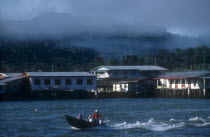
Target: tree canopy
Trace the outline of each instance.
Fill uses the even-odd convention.
[[[0,72],[15,72],[38,71],[55,71],[88,71],[96,66],[103,65],[155,65],[167,68],[167,69],[175,71],[188,70],[202,70],[203,68],[204,56],[206,63],[206,69],[209,69],[210,65],[210,49],[206,46],[202,45],[194,48],[180,49],[175,49],[174,51],[170,51],[167,49],[162,49],[153,55],[148,56],[134,55],[126,55],[121,58],[105,58],[100,56],[100,53],[92,49],[84,48],[69,45],[64,47],[64,44],[56,41],[47,41],[31,42],[23,41],[25,42],[17,41],[19,42],[9,41],[4,41],[0,40]]]

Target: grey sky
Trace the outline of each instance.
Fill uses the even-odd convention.
[[[54,33],[59,34],[81,32],[111,32],[111,33],[127,31],[136,33],[155,32],[166,30],[166,31],[182,35],[191,36],[196,36],[208,34],[210,33],[210,0],[0,0],[0,22],[2,26],[0,26],[4,33],[8,34],[38,35],[41,33],[45,35],[51,35]]]

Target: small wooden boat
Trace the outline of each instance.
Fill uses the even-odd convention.
[[[82,129],[89,128],[97,127],[98,126],[103,126],[100,124],[96,123],[87,121],[80,119],[75,118],[67,115],[65,115],[65,117],[70,126],[71,126]]]

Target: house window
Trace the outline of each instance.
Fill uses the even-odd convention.
[[[66,85],[71,85],[72,83],[71,79],[66,79]]]
[[[41,85],[41,80],[39,79],[34,79],[34,85]]]
[[[158,84],[159,86],[162,85],[162,84],[160,79],[156,81],[158,81]]]
[[[196,86],[196,79],[194,79],[193,82],[194,82],[194,86]]]
[[[191,84],[191,80],[189,78],[188,80],[188,84]]]
[[[185,79],[182,79],[182,84],[185,84]]]
[[[175,84],[179,84],[179,80],[177,80],[179,79],[175,80]]]
[[[128,85],[126,83],[124,87],[127,88],[128,88]]]
[[[81,79],[77,79],[77,85],[82,85],[83,84],[83,80]]]
[[[136,71],[131,71],[132,76],[133,75],[136,75]]]
[[[114,72],[115,75],[118,75],[119,72],[116,70]]]
[[[44,79],[44,85],[50,85],[50,81],[51,83],[50,79]]]
[[[61,85],[61,80],[59,79],[55,79],[55,85]]]
[[[127,71],[122,71],[122,74],[125,75],[127,74]]]
[[[87,79],[87,85],[92,85],[93,83],[93,79]]]
[[[168,83],[173,84],[174,79],[173,81],[172,79],[168,81],[170,82]]]

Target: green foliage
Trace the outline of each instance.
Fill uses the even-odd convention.
[[[210,48],[207,47],[203,45],[195,48],[188,48],[183,50],[181,49],[175,49],[174,51],[170,51],[166,49],[162,49],[154,55],[148,56],[143,56],[145,57],[135,55],[131,55],[123,56],[122,60],[119,60],[120,63],[116,63],[112,61],[114,59],[110,59],[109,64],[110,65],[120,65],[118,64],[125,65],[156,65],[167,68],[167,69],[176,71],[189,70],[201,70],[203,69],[204,55],[206,59],[206,69],[209,69],[210,63]]]
[[[203,45],[195,48],[179,49],[175,49],[174,51],[170,51],[166,49],[159,50],[156,54],[148,56],[127,55],[122,57],[122,59],[117,59],[113,58],[105,60],[104,58],[99,56],[99,53],[91,49],[75,47],[70,45],[65,45],[65,43],[57,41],[47,41],[31,42],[23,41],[25,42],[17,41],[5,41],[1,40],[0,43],[0,72],[19,72],[36,71],[40,70],[45,71],[52,71],[88,71],[96,66],[103,65],[156,65],[167,68],[167,69],[176,71],[189,70],[203,70],[204,54],[206,59],[206,68],[208,69],[210,65],[210,48]]]
[[[55,41],[32,42],[19,42],[1,41],[0,44],[0,72],[15,72],[36,71],[40,70],[45,71],[51,71],[53,65],[53,70],[56,71],[81,71],[85,70],[86,71],[93,67],[89,64],[93,63],[95,56],[95,51],[91,49],[80,48],[69,46],[66,48],[60,48]]]
[[[203,45],[195,48],[188,48],[184,50],[178,49],[175,50],[170,52],[165,50],[161,50],[156,54],[157,60],[157,65],[173,70],[201,70],[203,69],[204,57],[205,55],[207,70],[210,63],[210,48],[207,47]]]
[[[109,60],[107,65],[120,65],[120,64],[119,60],[113,58]]]

